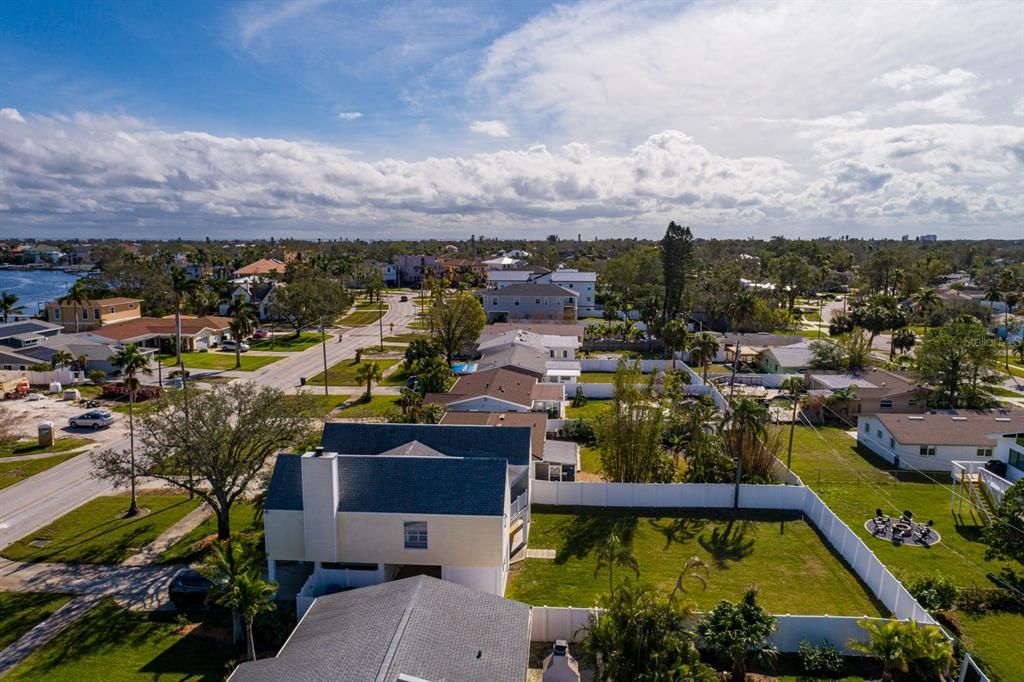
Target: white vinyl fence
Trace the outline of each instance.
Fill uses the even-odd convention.
[[[565,383],[565,393],[567,400],[571,400],[576,393],[578,387],[582,388],[584,396],[591,399],[611,399],[614,395],[614,386],[611,382],[611,375],[609,375],[609,383],[591,383],[587,382],[579,383],[571,381]],[[689,395],[703,395],[708,392],[708,388],[698,383],[686,385],[684,391]]]
[[[851,640],[868,641],[868,636],[858,623],[865,618],[838,616],[807,616],[782,614],[776,615],[777,627],[768,640],[781,652],[788,653],[798,652],[801,641],[806,639],[817,647],[826,641],[849,655],[863,655],[846,647],[846,643]],[[559,639],[570,641],[580,641],[593,614],[600,616],[601,609],[561,607],[533,606],[531,614],[531,641],[550,642]],[[878,618],[867,618],[874,621],[884,621]]]
[[[875,596],[898,619],[913,619],[921,623],[934,624],[934,620],[880,561],[861,539],[827,507],[813,491],[805,487],[790,485],[740,485],[739,507],[745,509],[770,509],[802,512]],[[692,509],[697,508],[732,508],[736,486],[729,484],[653,484],[534,481],[532,503],[541,505],[595,507]]]
[[[83,373],[65,369],[56,370],[40,372],[34,371],[22,371],[0,370],[0,382],[12,381],[23,377],[27,379],[31,385],[36,386],[40,385],[46,386],[55,381],[61,383],[63,387],[75,384],[85,381]]]
[[[776,389],[781,388],[784,382],[788,379],[800,375],[790,374],[748,373],[737,373],[735,376],[735,381],[737,385],[760,386]],[[709,383],[715,379],[724,379],[732,381],[732,373],[714,373],[708,375]]]

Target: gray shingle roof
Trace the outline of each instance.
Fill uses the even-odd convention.
[[[320,444],[329,452],[357,455],[377,455],[416,440],[428,447],[453,457],[480,458],[495,458],[504,460],[511,465],[528,465],[530,456],[530,431],[529,427],[505,428],[498,429],[485,426],[355,423],[332,422],[325,424]]]
[[[527,605],[426,576],[420,576],[317,598],[276,658],[242,664],[230,678],[234,682],[254,682],[288,680],[303,682],[330,680],[341,682],[396,681],[401,673],[436,682],[484,681],[493,682],[523,682],[528,665],[530,609]]]
[[[281,454],[277,458],[268,489],[268,493],[265,503],[265,509],[274,510],[299,511],[303,509],[301,474],[301,456],[292,454]]]
[[[500,516],[505,513],[506,463],[496,459],[478,459],[359,456],[340,456],[338,460],[339,496],[338,512],[347,512]]]
[[[542,283],[530,283],[520,284],[516,283],[497,290],[490,289],[479,292],[486,297],[500,297],[507,296],[530,297],[558,296],[563,297],[579,297],[579,292],[575,290],[571,290],[554,284]]]
[[[10,338],[20,334],[24,334],[28,333],[35,334],[46,332],[50,332],[61,329],[61,325],[39,320],[23,320],[25,321],[12,322],[4,324],[0,322],[0,339]]]

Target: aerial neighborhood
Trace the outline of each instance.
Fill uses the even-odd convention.
[[[1,270],[64,276],[65,293],[30,307],[6,292],[0,338],[3,533],[0,591],[12,616],[0,669],[13,676],[123,664],[121,643],[65,657],[94,631],[144,629],[147,651],[179,650],[166,669],[200,679],[501,680],[640,679],[661,664],[631,662],[630,628],[640,628],[689,680],[781,674],[872,679],[896,664],[881,653],[887,636],[908,640],[904,676],[932,680],[969,671],[993,679],[1017,679],[995,651],[1021,632],[1021,510],[1024,506],[1024,317],[1018,315],[1024,251],[1020,244],[979,242],[966,269],[952,266],[960,243],[817,241],[808,255],[800,242],[708,241],[673,223],[659,241],[424,242],[407,254],[388,242],[176,243],[106,240],[60,245],[61,257],[26,263],[30,243],[3,243]],[[107,579],[68,580],[67,576],[103,570]],[[742,635],[748,643],[740,654],[724,643]],[[984,304],[964,292],[989,291]]]
[[[1019,0],[714,0],[410,0],[52,1],[0,2],[0,682],[1024,682],[1024,3]]]

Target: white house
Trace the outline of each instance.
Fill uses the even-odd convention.
[[[275,318],[272,307],[274,293],[277,288],[284,285],[272,280],[263,280],[257,279],[256,281],[242,282],[237,284],[231,295],[232,300],[239,298],[253,306],[260,321],[267,321]],[[220,315],[227,315],[229,307],[228,303],[222,303],[219,307]]]
[[[304,455],[279,455],[270,481],[264,516],[267,556],[272,580],[279,561],[313,562],[313,572],[297,596],[305,600],[337,588],[358,587],[424,573],[496,595],[503,595],[511,556],[528,540],[531,449],[531,428],[446,425],[350,423],[327,423],[324,428],[320,448]]]
[[[1006,478],[1012,482],[1024,477],[1024,411],[997,410],[985,411],[958,410],[921,414],[878,414],[861,416],[858,425],[858,442],[899,468],[929,471],[952,471],[952,461],[1003,462],[1006,466]]]
[[[548,273],[537,275],[532,281],[539,284],[548,283],[555,284],[561,287],[580,292],[577,304],[579,317],[592,317],[601,313],[596,304],[597,272],[584,272],[574,269],[559,269]]]

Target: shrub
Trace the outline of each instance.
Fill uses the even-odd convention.
[[[88,371],[87,376],[92,383],[96,385],[100,385],[106,380],[107,374],[104,370],[95,369]]]
[[[941,575],[923,576],[910,581],[907,586],[908,590],[921,605],[929,611],[944,611],[952,608],[957,598],[958,591],[956,586],[948,579]]]
[[[582,386],[577,385],[576,391],[574,397],[572,401],[572,407],[577,408],[584,407],[587,403],[587,399],[583,392]]]
[[[800,641],[799,655],[805,673],[809,675],[827,677],[837,677],[842,670],[843,666],[843,657],[839,650],[833,646],[827,639],[819,646],[813,646],[807,639]]]
[[[562,434],[569,439],[579,443],[592,443],[595,439],[595,434],[592,426],[589,421],[582,419],[574,419],[566,422],[562,428]]]

